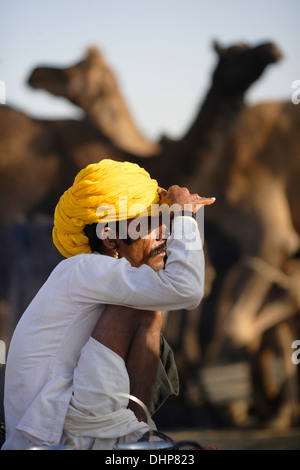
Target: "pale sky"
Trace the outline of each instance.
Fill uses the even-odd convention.
[[[190,124],[208,89],[216,58],[211,46],[213,40],[217,39],[226,46],[242,41],[254,44],[267,40],[277,43],[284,53],[284,59],[276,65],[271,65],[260,81],[252,87],[246,98],[251,104],[268,100],[289,100],[292,92],[291,83],[300,78],[300,34],[299,30],[300,0],[91,0],[0,0],[0,79],[6,84],[6,102],[34,116],[51,118],[76,117],[79,111],[64,99],[52,96],[46,92],[29,89],[25,82],[31,70],[38,65],[68,66],[80,60],[89,45],[95,45],[103,52],[107,61],[115,73],[128,106],[139,128],[150,138],[158,139],[161,134],[167,134],[171,137],[180,137]]]

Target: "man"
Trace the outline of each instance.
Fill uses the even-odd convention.
[[[142,412],[127,399],[129,393],[142,401],[147,407],[155,410],[176,387],[176,380],[168,369],[169,353],[163,358],[162,351],[168,347],[161,339],[161,311],[197,307],[203,295],[204,262],[201,244],[192,242],[199,234],[194,215],[199,207],[215,201],[190,194],[186,188],[171,187],[168,192],[160,188],[147,172],[135,164],[103,160],[97,164],[89,165],[77,175],[71,188],[64,193],[57,206],[54,219],[53,240],[60,252],[67,258],[57,266],[24,313],[13,335],[7,359],[5,389],[5,413],[7,436],[3,449],[22,449],[38,444],[50,445],[63,444],[69,437],[80,449],[110,449],[119,441],[124,442],[138,440],[150,428]],[[167,228],[162,222],[162,207],[177,207],[172,213],[172,233],[166,241]],[[193,210],[187,215],[181,215],[187,204]],[[151,223],[146,231],[144,220]],[[162,391],[165,383],[168,391]]]

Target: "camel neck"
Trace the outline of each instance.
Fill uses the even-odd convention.
[[[188,141],[194,145],[204,141],[212,139],[221,132],[223,133],[227,130],[243,108],[244,106],[244,93],[238,93],[229,95],[221,91],[216,87],[212,86],[207,95],[203,103],[190,128],[183,138],[182,140],[185,144]]]
[[[118,147],[122,150],[140,156],[157,154],[159,150],[159,145],[149,140],[143,135],[135,124],[127,107],[120,93],[116,92],[111,94],[100,94],[89,103],[84,104],[83,108],[90,119],[106,137],[107,137]]]

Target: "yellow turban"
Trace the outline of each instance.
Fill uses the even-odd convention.
[[[105,219],[105,222],[115,221],[135,217],[144,212],[145,208],[151,211],[151,204],[159,204],[159,196],[157,192],[158,185],[156,180],[152,179],[147,171],[135,164],[127,162],[118,162],[108,159],[104,159],[98,163],[89,165],[78,173],[73,184],[61,197],[56,207],[54,217],[53,242],[63,256],[68,257],[78,254],[91,252],[88,239],[84,233],[84,227],[88,224],[97,223]]]

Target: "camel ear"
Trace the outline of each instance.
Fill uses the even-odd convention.
[[[213,40],[213,47],[215,51],[219,56],[220,57],[224,56],[226,51],[226,49],[221,45],[219,41],[215,40],[214,42]]]
[[[89,46],[87,49],[87,59],[91,60],[92,61],[96,59],[102,58],[101,52],[94,46]]]

